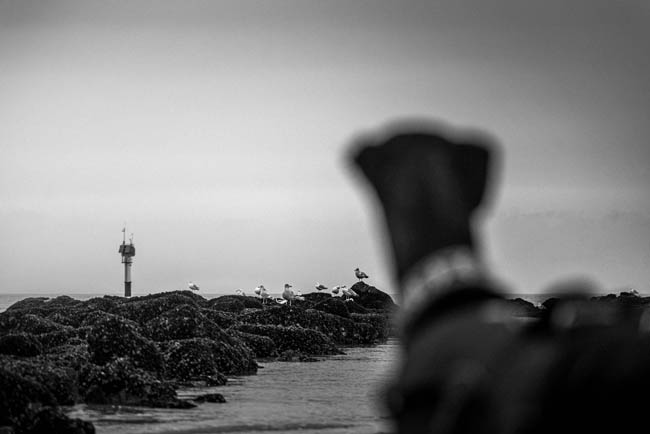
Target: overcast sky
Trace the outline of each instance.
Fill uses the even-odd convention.
[[[432,1],[428,2],[388,1],[52,1],[0,0],[0,267],[0,292],[121,293],[123,272],[117,250],[124,220],[137,248],[133,269],[134,294],[184,288],[191,279],[208,292],[250,291],[260,283],[277,292],[285,281],[306,292],[318,281],[329,285],[354,283],[353,269],[359,266],[371,276],[370,283],[392,292],[389,263],[372,199],[345,163],[345,152],[355,134],[410,115],[434,119],[456,127],[476,127],[488,131],[500,141],[503,157],[498,195],[486,217],[486,257],[515,292],[539,292],[559,278],[577,273],[592,276],[606,289],[631,287],[650,292],[650,9],[647,1],[563,0]]]

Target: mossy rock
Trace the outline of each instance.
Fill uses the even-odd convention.
[[[219,326],[202,314],[200,310],[195,306],[185,304],[174,308],[163,313],[159,316],[146,323],[144,329],[147,336],[156,341],[162,341],[182,339],[187,339],[197,337],[208,337],[215,338],[220,336],[221,330]]]
[[[171,383],[160,380],[150,373],[135,366],[128,357],[116,359],[102,366],[88,365],[80,372],[80,388],[86,403],[93,404],[126,405],[158,407],[174,407],[178,400],[174,387]]]
[[[277,347],[274,341],[270,337],[252,334],[239,331],[232,331],[233,335],[243,341],[253,352],[256,358],[268,358],[277,356]]]
[[[39,355],[43,352],[43,347],[37,337],[33,335],[22,333],[18,333],[16,334],[10,334],[0,337],[0,354],[14,355],[18,356],[31,357]]]
[[[339,298],[330,297],[313,305],[313,309],[325,312],[345,318],[350,318],[350,313],[347,306],[347,303]]]
[[[350,290],[352,290],[359,295],[354,298],[355,302],[367,309],[371,309],[382,310],[392,312],[396,310],[397,306],[389,295],[373,286],[369,285],[364,282],[360,281],[351,286]]]
[[[295,350],[310,355],[323,355],[342,354],[327,336],[322,333],[315,330],[294,326],[285,327],[285,326],[250,324],[243,324],[235,328],[241,332],[270,337],[276,343],[278,353],[287,350]]]
[[[7,367],[4,361],[0,366],[0,426],[10,426],[15,428],[16,432],[23,432],[34,419],[37,407],[44,405],[55,405],[55,398],[41,385],[20,375],[19,373],[13,372]]]
[[[1,360],[4,367],[14,373],[37,384],[47,392],[51,405],[72,405],[78,401],[77,378],[77,374],[76,370],[69,367],[63,366],[51,359],[41,357],[36,358],[4,358]]]
[[[162,357],[154,343],[142,336],[136,323],[116,315],[110,315],[98,321],[91,329],[87,337],[89,354],[92,362],[99,365],[108,363],[118,358],[128,356],[133,362],[136,367],[152,372],[161,374],[164,369]]]
[[[90,422],[82,420],[78,418],[71,418],[66,415],[60,407],[44,407],[37,412],[33,417],[33,419],[24,431],[30,434],[48,434],[52,433],[63,434],[95,434],[95,430],[94,425]]]
[[[395,333],[393,333],[394,326],[391,314],[381,313],[366,313],[362,314],[351,314],[351,319],[356,323],[366,323],[371,325],[376,330],[377,334],[376,338],[378,342],[384,342]]]
[[[163,346],[163,352],[169,377],[184,380],[200,379],[220,373],[227,375],[236,375],[253,374],[258,370],[252,351],[239,341],[231,341],[231,343],[224,341],[219,342],[208,338],[194,338],[165,342]]]
[[[127,299],[120,305],[116,309],[116,313],[143,325],[166,312],[182,305],[190,305],[195,307],[199,307],[205,303],[205,299],[195,295],[188,291],[174,291]]]

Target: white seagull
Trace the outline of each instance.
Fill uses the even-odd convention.
[[[317,285],[316,283],[315,288],[319,291],[325,290],[329,288],[328,287],[317,282]]]
[[[287,301],[290,306],[292,301],[295,297],[294,291],[289,288],[292,288],[292,285],[288,284],[284,284],[284,289],[282,293],[282,298]]]
[[[346,289],[345,285],[341,288],[343,296],[346,300],[349,300],[354,297],[357,297],[358,295],[354,290],[350,289]]]
[[[360,270],[359,268],[355,268],[355,275],[361,282],[361,280],[369,277],[366,273]]]
[[[236,292],[237,295],[240,296],[244,296],[246,295],[241,289],[237,289]]]
[[[261,296],[261,291],[263,286],[261,285],[259,286],[258,286],[254,289],[254,293],[258,296]]]
[[[187,283],[190,290],[197,291],[199,290],[199,287],[191,281]]]
[[[338,285],[334,287],[333,287],[331,292],[335,295],[338,295],[341,290],[341,292],[348,286],[344,285]]]

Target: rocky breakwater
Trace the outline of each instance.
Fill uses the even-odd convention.
[[[81,403],[96,405],[123,405],[171,408],[188,408],[203,402],[217,402],[222,400],[200,400],[192,402],[179,399],[175,390],[182,385],[225,385],[229,376],[256,374],[258,358],[292,361],[308,361],[320,356],[339,354],[342,345],[369,345],[385,341],[392,332],[390,317],[396,307],[388,295],[364,284],[357,301],[344,301],[326,294],[310,294],[290,307],[271,303],[262,304],[258,298],[240,296],[226,296],[209,300],[189,291],[177,291],[130,298],[107,296],[81,301],[65,296],[50,299],[42,297],[21,300],[0,314],[0,432],[27,433],[55,432],[62,433],[93,433],[92,423],[67,417],[61,407]]]

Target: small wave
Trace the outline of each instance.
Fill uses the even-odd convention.
[[[157,434],[180,434],[184,433],[189,434],[227,433],[237,433],[252,432],[256,433],[269,432],[320,431],[325,431],[335,429],[348,429],[356,427],[352,424],[332,423],[287,423],[285,424],[270,425],[262,424],[241,424],[221,426],[203,427],[194,427],[185,429],[181,428],[168,431],[161,431]]]

